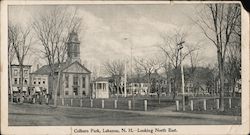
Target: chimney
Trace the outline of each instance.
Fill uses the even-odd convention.
[[[39,64],[37,64],[37,71],[39,68]]]

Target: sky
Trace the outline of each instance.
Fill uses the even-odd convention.
[[[198,51],[201,65],[214,64],[216,60],[216,49],[210,41],[209,42],[191,18],[195,18],[198,9],[203,7],[203,5],[195,4],[176,4],[172,5],[164,4],[159,5],[155,4],[145,5],[141,4],[137,5],[126,4],[120,5],[116,4],[114,5],[76,5],[64,6],[67,8],[77,9],[78,15],[83,18],[83,22],[81,26],[82,30],[79,34],[81,43],[80,47],[81,51],[81,57],[82,63],[91,69],[93,68],[100,67],[104,61],[116,59],[128,59],[131,55],[131,47],[133,48],[132,53],[133,57],[151,58],[163,58],[164,56],[161,51],[157,46],[162,40],[161,36],[163,33],[167,35],[173,34],[176,30],[180,30],[186,33],[184,49],[185,45],[194,46],[199,42]],[[9,6],[9,18],[12,22],[19,23],[23,25],[29,24],[37,13],[45,11],[48,6],[28,6]],[[32,53],[32,51],[26,61],[26,64],[36,65],[37,64],[44,65],[45,61],[39,56],[39,53]],[[31,46],[34,48],[40,48],[39,42]],[[187,59],[185,64],[188,64]]]

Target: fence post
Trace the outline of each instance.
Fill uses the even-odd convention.
[[[93,108],[93,99],[90,99],[90,107]]]
[[[219,109],[219,99],[216,99],[217,107],[215,108]]]
[[[117,109],[117,100],[114,100],[114,108]]]
[[[229,107],[231,110],[232,105],[231,107],[231,101],[232,101],[230,97],[229,99]]]
[[[128,100],[128,109],[131,110],[131,100]]]
[[[190,106],[192,112],[193,110],[193,100],[190,100]]]
[[[102,100],[102,108],[104,108],[104,100]]]
[[[70,104],[71,102],[71,106],[73,106],[73,100],[72,98]]]
[[[33,104],[35,104],[35,98],[33,98]]]
[[[82,99],[80,99],[80,107],[82,107],[83,106],[82,101]]]
[[[179,111],[179,100],[176,100],[176,110]]]
[[[61,99],[62,105],[63,107],[64,105],[64,98]]]
[[[204,99],[203,102],[203,107],[206,112],[206,99]]]
[[[147,100],[144,100],[144,111],[147,111]]]
[[[49,99],[50,98],[46,97],[46,104],[49,104]]]

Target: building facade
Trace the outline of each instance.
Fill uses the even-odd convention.
[[[21,72],[20,65],[11,65],[11,70],[9,71],[11,71],[10,75],[11,73],[10,85],[12,86],[10,90],[9,91],[10,94],[12,90],[13,93],[21,92],[21,87],[23,87],[22,90],[22,92],[28,93],[28,91],[30,84],[30,79],[31,65],[23,65],[23,84],[22,82],[21,75],[22,77]]]
[[[108,98],[110,97],[109,88],[110,84],[109,82],[110,78],[108,78],[100,77],[96,79],[92,82],[91,87],[92,85],[92,98]]]
[[[49,65],[45,65],[41,67],[41,68],[34,72],[33,72],[31,76],[32,84],[35,88],[38,87],[42,90],[47,90],[45,91],[53,97],[55,94],[55,89],[57,89],[58,87],[57,94],[60,97],[82,97],[89,96],[90,90],[90,78],[91,72],[85,67],[81,64],[80,53],[80,42],[78,38],[78,36],[76,32],[72,32],[69,34],[69,38],[67,44],[67,61],[59,64]],[[51,70],[51,68],[53,68],[55,72],[54,73],[54,77],[52,77]]]

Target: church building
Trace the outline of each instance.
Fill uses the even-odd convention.
[[[44,80],[47,80],[47,85],[49,86],[46,86],[47,90],[46,92],[52,95],[53,98],[54,94],[54,91],[57,85],[57,80],[59,80],[59,85],[58,96],[61,97],[69,97],[73,98],[89,96],[90,92],[90,78],[91,72],[85,67],[81,64],[80,53],[80,42],[78,38],[78,34],[74,31],[69,34],[69,38],[67,44],[67,58],[66,62],[59,64],[61,65],[57,64],[53,65],[53,66],[56,70],[55,74],[57,79],[56,80],[53,84],[53,81],[49,65],[45,65],[43,66],[39,69],[31,74],[31,84],[32,84],[43,89],[42,87],[45,87],[44,84],[40,86],[34,81],[42,79],[38,77],[45,77]],[[58,79],[59,74],[60,75],[60,79]]]

